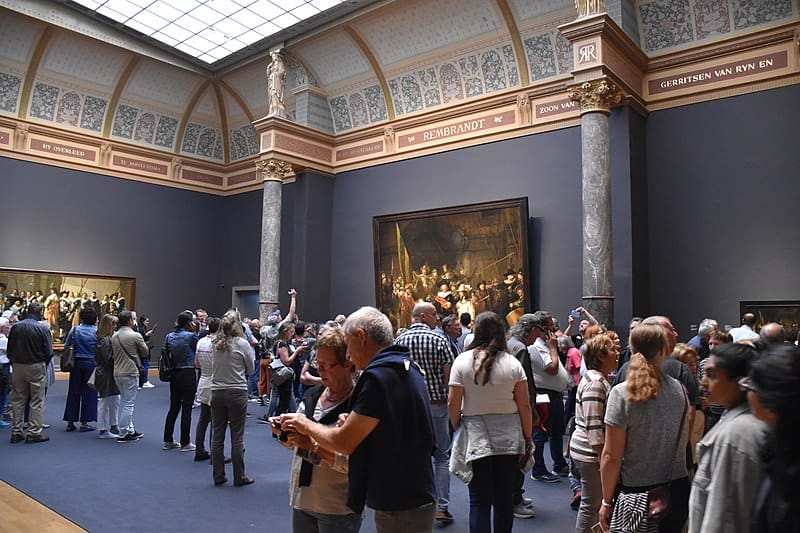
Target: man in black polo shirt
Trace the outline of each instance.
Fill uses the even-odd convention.
[[[429,533],[433,526],[436,509],[436,490],[434,486],[431,456],[434,446],[433,426],[427,389],[419,368],[410,358],[408,348],[393,345],[392,327],[387,317],[374,307],[363,307],[350,315],[343,326],[349,355],[356,367],[363,371],[352,393],[352,412],[340,417],[344,420],[339,427],[326,427],[296,413],[282,415],[282,429],[308,435],[323,448],[349,455],[349,480],[347,504],[354,512],[361,513],[365,504],[375,510],[375,522],[377,533]]]
[[[23,441],[29,443],[46,442],[50,437],[42,434],[43,424],[43,414],[47,366],[53,355],[51,334],[48,326],[42,323],[43,306],[38,302],[31,302],[27,309],[27,318],[12,327],[8,337],[7,354],[12,364],[12,387],[11,402],[13,413],[12,432],[10,442],[15,443]],[[23,422],[25,406],[30,399],[30,412],[27,438],[23,433]]]

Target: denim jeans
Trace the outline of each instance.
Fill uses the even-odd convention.
[[[12,378],[10,369],[11,365],[8,363],[0,365],[0,421],[9,401],[9,395],[11,388],[11,380]]]
[[[302,510],[294,508],[292,515],[292,533],[355,533],[359,531],[362,519],[362,515],[356,513],[352,513],[344,515],[335,515],[316,513]]]
[[[259,364],[254,364],[254,371],[253,375],[248,378],[248,395],[252,397],[258,396],[258,385],[260,370]],[[255,362],[258,363],[258,361]]]
[[[88,386],[88,380],[96,365],[92,358],[76,358],[74,367],[69,374],[69,384],[63,420],[70,423],[79,421],[82,423],[93,422],[97,420],[97,391]]]
[[[433,528],[436,511],[436,505],[432,502],[416,508],[400,511],[381,511],[375,510],[375,515],[374,519],[377,533],[430,533]]]
[[[487,532],[502,533],[511,531],[513,523],[513,494],[517,478],[516,473],[519,469],[519,457],[515,455],[494,455],[472,461],[473,479],[468,485],[470,506],[469,517],[470,532]],[[494,511],[492,520],[492,510]]]
[[[120,395],[114,395],[98,399],[98,412],[97,416],[98,424],[98,430],[103,431],[108,431],[113,427],[118,426],[118,416],[120,401]]]
[[[139,376],[139,387],[142,387],[144,383],[149,381],[148,375],[150,362],[150,357],[142,357],[141,360],[142,365],[142,369]]]
[[[431,407],[435,444],[435,448],[433,454],[434,478],[438,496],[437,507],[438,510],[447,510],[449,505],[450,489],[450,482],[449,463],[451,444],[451,440],[449,428],[449,416],[446,404],[432,404]]]
[[[170,407],[165,421],[164,434],[164,442],[173,442],[174,427],[179,411],[181,415],[180,436],[180,445],[184,446],[190,443],[192,405],[194,400],[196,388],[196,376],[194,368],[178,368],[174,373],[170,386]]]
[[[121,437],[135,432],[135,428],[133,420],[134,408],[138,385],[138,376],[115,376],[115,381],[120,392],[119,427]]]

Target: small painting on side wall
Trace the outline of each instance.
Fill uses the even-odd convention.
[[[395,329],[408,327],[412,321],[412,311],[415,304],[424,301],[432,303],[441,314],[469,314],[473,320],[482,311],[495,311],[511,325],[530,307],[530,290],[527,242],[528,212],[527,197],[462,206],[373,217],[373,226],[375,246],[376,306],[389,317]]]
[[[0,310],[14,310],[24,318],[29,303],[36,301],[44,306],[44,318],[49,325],[54,345],[62,344],[71,327],[79,323],[79,314],[81,307],[93,307],[99,316],[106,313],[116,314],[123,309],[134,309],[134,303],[136,282],[135,278],[64,272],[0,268]]]

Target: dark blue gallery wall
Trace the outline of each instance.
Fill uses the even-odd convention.
[[[375,305],[372,217],[381,215],[491,201],[522,196],[528,198],[531,239],[530,259],[534,307],[548,309],[564,322],[570,309],[580,304],[582,295],[581,170],[581,144],[579,127],[545,133],[339,174],[335,180],[332,224],[331,291],[332,312],[350,312],[361,305]],[[624,202],[630,195],[617,191],[616,184],[613,193],[624,196],[614,206],[616,218],[622,228],[619,238],[614,237],[614,247],[625,277],[630,278],[630,241],[624,236],[631,231],[622,220],[631,207]],[[624,281],[616,284],[627,300],[631,298]],[[616,304],[630,310],[630,303],[621,305],[620,298]]]
[[[671,315],[680,329],[681,338],[689,338],[688,326],[707,316],[714,317],[722,323],[738,325],[739,300],[800,299],[799,263],[800,193],[800,152],[797,131],[800,114],[800,84],[787,87],[657,112],[650,116],[647,123],[650,244],[650,290],[653,310]]]
[[[204,306],[211,312],[220,312],[230,300],[230,293],[220,287],[219,274],[224,257],[217,245],[221,229],[217,219],[227,199],[214,196],[0,157],[0,172],[3,204],[16,214],[0,235],[0,266],[22,268],[135,277],[137,281],[135,307],[141,313],[149,314],[160,326],[154,340],[158,344],[174,322],[176,316],[182,309]]]

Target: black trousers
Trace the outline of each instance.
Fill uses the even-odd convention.
[[[175,370],[173,378],[170,384],[170,408],[167,414],[164,429],[164,442],[173,442],[174,427],[179,411],[181,415],[180,436],[180,445],[184,446],[190,443],[191,421],[192,407],[196,391],[195,368],[180,368]]]

